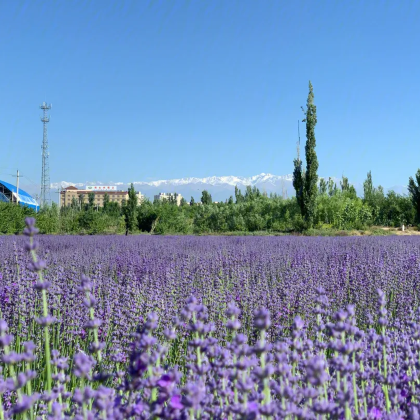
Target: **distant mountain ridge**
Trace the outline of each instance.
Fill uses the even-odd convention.
[[[146,185],[156,187],[169,184],[174,186],[181,185],[196,184],[221,185],[227,184],[232,186],[241,185],[245,186],[249,185],[253,186],[261,183],[268,182],[272,183],[273,185],[277,182],[283,180],[292,181],[294,175],[287,175],[283,176],[261,173],[261,174],[249,177],[231,176],[221,176],[219,177],[215,176],[202,178],[190,177],[178,179],[153,181],[151,182],[134,182],[135,185]]]
[[[180,194],[188,200],[193,196],[196,201],[200,200],[202,191],[205,190],[209,191],[214,201],[223,201],[233,195],[235,186],[238,186],[243,192],[248,185],[257,187],[260,191],[268,194],[273,193],[290,197],[295,194],[293,186],[293,175],[275,175],[267,173],[262,173],[257,175],[248,177],[234,176],[215,176],[200,178],[194,177],[190,177],[175,179],[151,181],[137,181],[133,182],[137,190],[141,191],[145,196],[153,200],[153,196],[161,192],[171,193],[176,192]],[[86,185],[115,185],[122,189],[127,189],[130,183],[118,182],[110,182],[106,183],[96,182],[89,182],[86,184],[63,181],[57,183],[51,184],[51,188],[65,188],[72,185],[82,189]],[[400,194],[407,193],[407,188],[400,186],[394,186],[396,187],[385,189],[385,191],[392,189]],[[353,183],[359,196],[363,195],[363,184]],[[333,177],[338,187],[340,179]]]
[[[150,181],[134,181],[135,188],[140,191],[148,198],[153,199],[153,196],[161,192],[176,192],[180,194],[188,200],[193,196],[196,201],[200,200],[202,191],[205,190],[209,191],[214,201],[223,201],[233,195],[235,186],[244,191],[247,185],[255,186],[261,190],[270,193],[286,194],[289,196],[294,191],[292,181],[294,175],[277,175],[263,173],[250,177],[232,176],[214,176],[201,178],[195,177],[189,177],[177,179]],[[65,188],[72,185],[82,189],[86,184],[63,181],[62,182],[51,184],[52,188]],[[86,185],[115,185],[122,189],[127,189],[130,183],[116,182],[103,183],[98,182],[90,182]]]

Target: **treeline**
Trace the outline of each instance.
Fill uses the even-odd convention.
[[[200,203],[195,203],[192,197],[190,203],[182,199],[181,206],[177,205],[175,200],[152,202],[148,200],[138,203],[133,186],[129,191],[129,199],[121,206],[117,203],[106,200],[103,208],[97,208],[94,204],[94,198],[82,206],[75,201],[71,206],[59,208],[55,203],[50,207],[43,208],[36,214],[31,210],[18,206],[4,203],[0,204],[0,232],[4,234],[21,233],[24,227],[24,217],[35,216],[40,233],[57,234],[97,234],[112,233],[117,234],[145,232],[159,234],[195,234],[241,232],[301,232],[309,227],[302,213],[296,197],[284,198],[275,194],[267,195],[255,187],[248,186],[244,192],[235,187],[235,194],[224,202],[214,203],[209,192],[203,191]],[[358,197],[354,188],[344,176],[337,186],[332,179],[321,179],[317,186],[312,227],[320,229],[367,229],[372,226],[384,226],[397,227],[403,225],[415,225],[420,223],[417,204],[420,197],[420,169],[417,174],[417,183],[410,179],[408,196],[398,194],[392,191],[385,194],[382,187],[374,187],[370,171],[364,184],[364,197]]]
[[[173,203],[157,202],[152,203],[147,201],[137,208],[137,226],[140,231],[159,233],[197,233],[258,232],[264,231],[275,232],[299,232],[310,228],[302,215],[296,197],[286,199],[275,194],[266,195],[255,187],[248,186],[244,192],[235,187],[235,196],[221,203],[212,203],[211,195],[207,191],[203,192],[201,206],[194,203],[177,206]],[[338,187],[331,179],[322,181],[318,184],[312,228],[355,229],[366,229],[372,226],[384,226],[397,227],[403,225],[414,225],[420,222],[416,209],[414,197],[401,195],[391,191],[385,194],[382,187],[374,188],[370,172],[364,184],[364,198],[358,197],[355,190],[344,176]],[[420,180],[420,170],[418,174]]]

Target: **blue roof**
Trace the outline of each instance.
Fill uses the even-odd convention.
[[[19,188],[19,192],[18,196],[19,200],[19,204],[32,208],[36,210],[39,208],[39,205],[35,199],[29,194],[25,191]],[[17,191],[16,186],[0,180],[0,184],[1,184],[12,192],[15,197],[17,196]]]

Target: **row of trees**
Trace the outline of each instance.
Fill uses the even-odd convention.
[[[128,200],[121,206],[114,202],[105,202],[104,207],[96,208],[92,199],[90,203],[81,206],[77,204],[60,208],[56,204],[42,209],[37,214],[26,208],[10,204],[0,203],[0,233],[19,233],[24,229],[24,217],[31,215],[37,218],[37,225],[43,233],[70,234],[84,233],[89,234],[111,233],[122,234],[145,232],[161,234],[176,234],[244,232],[284,232],[301,231],[308,228],[308,221],[302,213],[301,205],[296,197],[286,199],[275,194],[268,195],[251,186],[242,191],[236,187],[235,194],[224,202],[214,203],[209,192],[203,191],[200,203],[183,200],[179,207],[174,200],[152,202],[148,200],[138,203],[133,186],[130,187]],[[321,179],[317,184],[312,216],[312,227],[319,228],[350,229],[364,229],[373,225],[384,226],[396,226],[420,223],[419,211],[420,183],[420,169],[415,180],[410,179],[409,189],[410,195],[404,196],[391,191],[385,194],[382,187],[374,187],[370,171],[364,183],[364,198],[358,197],[354,188],[349,183],[347,178],[343,177],[338,186],[332,179]]]

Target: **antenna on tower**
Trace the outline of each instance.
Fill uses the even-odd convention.
[[[40,118],[43,123],[43,132],[42,155],[42,165],[41,188],[40,205],[44,206],[51,201],[50,192],[50,185],[49,162],[48,142],[47,131],[47,124],[49,121],[49,117],[46,112],[51,109],[51,105],[47,105],[44,101],[40,107],[43,111],[43,116]]]

